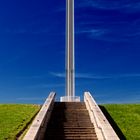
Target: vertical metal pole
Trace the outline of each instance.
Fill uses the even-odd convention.
[[[74,72],[74,64],[75,66],[74,61],[74,0],[66,0],[66,95],[71,102],[72,98],[70,98],[75,96],[75,81],[74,77],[75,79]]]

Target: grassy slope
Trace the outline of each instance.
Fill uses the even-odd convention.
[[[115,104],[113,105],[104,105],[104,106],[108,112],[109,112],[111,116],[117,124],[125,136],[127,140],[140,140],[140,104]]]
[[[15,139],[15,137],[20,130],[22,130],[31,119],[34,115],[39,109],[41,107],[34,105],[16,105],[12,104],[14,105],[0,105],[0,140],[5,140],[3,139],[11,140]],[[128,105],[124,104],[118,105],[113,104],[115,105],[104,105],[104,106],[110,114],[112,118],[113,118],[128,140],[139,140],[140,138],[139,131],[140,133],[140,104],[136,104]]]
[[[17,104],[0,104],[0,140],[5,140],[3,139],[11,140],[15,139],[15,137],[26,125],[37,112],[39,110],[39,106],[35,105],[25,105],[19,104],[21,105]]]

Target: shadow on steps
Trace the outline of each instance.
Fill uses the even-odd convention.
[[[84,102],[55,102],[54,104],[54,108],[53,108],[50,120],[46,129],[44,140],[97,140],[97,138],[93,124],[91,123],[89,115]]]
[[[103,113],[106,117],[109,122],[118,136],[120,139],[121,140],[126,140],[126,138],[122,132],[121,130],[113,119],[108,112],[104,106],[99,105],[99,106]]]

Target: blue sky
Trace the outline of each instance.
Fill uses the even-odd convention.
[[[42,103],[51,91],[55,91],[57,94],[57,100],[61,96],[65,95],[65,0],[60,1],[56,0],[44,1],[40,0],[36,1],[18,0],[8,0],[4,1],[0,0],[0,5],[0,103]],[[140,63],[139,65],[140,57],[140,2],[137,0],[87,0],[75,0],[75,58],[76,66],[75,64],[76,78],[76,95],[82,97],[84,91],[90,91],[98,103],[140,103]]]

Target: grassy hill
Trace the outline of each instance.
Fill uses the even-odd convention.
[[[30,105],[14,104],[0,104],[0,140],[14,140],[21,130],[23,130],[33,117],[38,111],[40,107],[36,105]]]
[[[140,140],[140,104],[112,104],[108,105],[105,105],[101,106],[101,108],[108,118],[113,126],[117,131],[120,136],[121,134],[121,138],[123,139],[132,140]],[[119,129],[120,128],[123,133],[125,137],[125,138],[122,135]],[[116,127],[118,126],[119,128]]]
[[[140,134],[139,136],[140,128],[140,104],[112,104],[108,105],[104,105],[100,106],[104,113],[107,117],[115,130],[116,130],[118,135],[120,136],[121,140],[126,140],[124,139],[131,140],[140,140]],[[36,105],[32,105],[12,104],[0,104],[0,140],[14,140],[21,130],[23,130],[40,108],[40,106]]]

